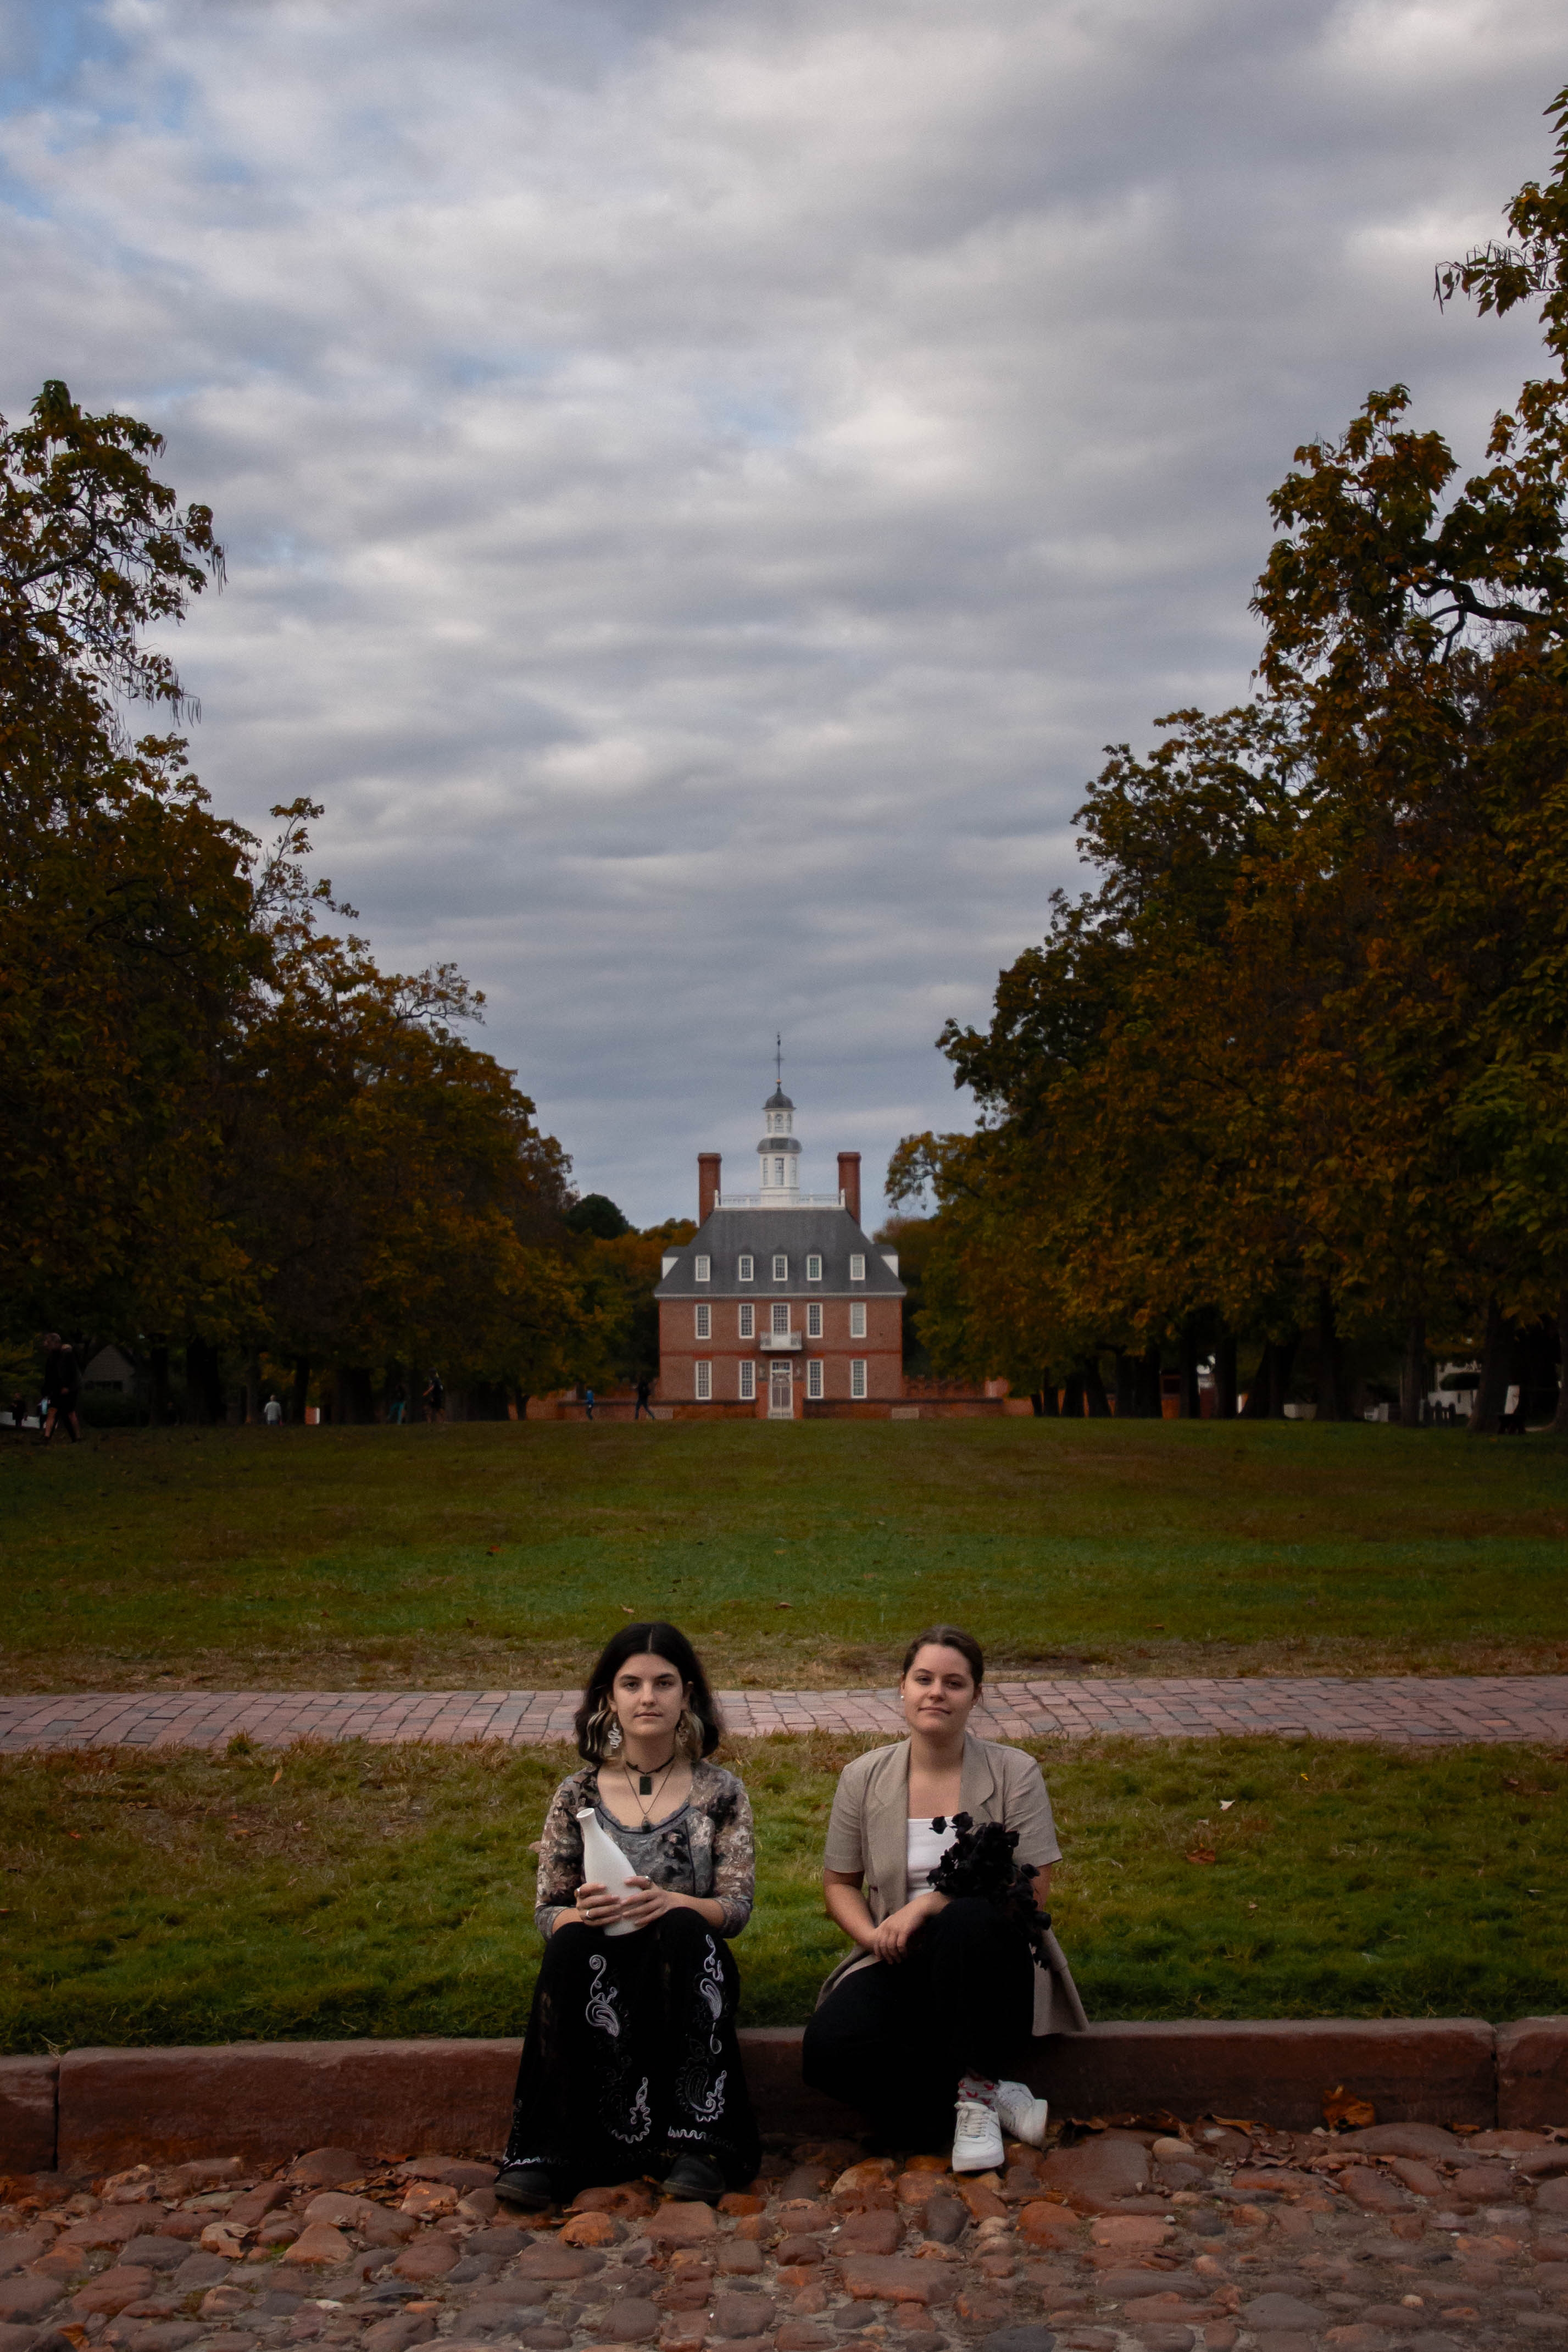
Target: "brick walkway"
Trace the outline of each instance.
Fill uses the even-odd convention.
[[[994,1683],[975,1727],[990,1737],[1127,1735],[1150,1738],[1258,1735],[1428,1744],[1568,1741],[1568,1676],[1458,1677],[1034,1680]],[[529,1746],[569,1738],[575,1692],[357,1691],[353,1692],[168,1692],[0,1697],[0,1751],[116,1746],[216,1748],[244,1733],[259,1745],[282,1748],[299,1738],[448,1744],[491,1738]],[[900,1736],[903,1717],[891,1690],[730,1691],[720,1694],[730,1729],[737,1737],[820,1730]]]

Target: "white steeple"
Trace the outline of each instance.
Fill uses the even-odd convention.
[[[793,1134],[794,1105],[782,1087],[782,1039],[776,1042],[776,1088],[764,1104],[764,1133],[758,1144],[761,1202],[763,1206],[793,1206],[799,1202],[799,1160],[802,1146]]]

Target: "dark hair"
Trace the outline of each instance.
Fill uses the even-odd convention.
[[[722,1720],[700,1662],[689,1641],[678,1628],[663,1620],[632,1623],[616,1633],[603,1650],[592,1672],[574,1721],[578,1752],[590,1761],[601,1760],[591,1727],[601,1707],[607,1707],[616,1675],[629,1658],[643,1654],[656,1654],[675,1667],[689,1690],[687,1703],[701,1727],[700,1756],[707,1757],[717,1748],[723,1735]]]
[[[977,1691],[984,1684],[984,1655],[980,1644],[971,1634],[952,1625],[940,1623],[925,1630],[910,1643],[901,1664],[900,1681],[907,1675],[921,1649],[929,1645],[943,1646],[957,1652],[965,1659],[971,1669],[974,1685]]]

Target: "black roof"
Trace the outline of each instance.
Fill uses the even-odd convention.
[[[806,1289],[805,1256],[821,1255],[824,1278],[809,1285],[810,1295],[904,1296],[904,1286],[846,1207],[718,1208],[713,1211],[692,1240],[674,1252],[675,1263],[655,1289],[658,1297],[757,1297],[774,1290],[770,1260],[781,1252],[790,1260],[787,1281],[777,1291]],[[741,1255],[749,1253],[755,1261],[755,1279],[742,1285],[736,1271]],[[693,1261],[700,1255],[711,1259],[711,1280],[700,1284],[694,1279]],[[867,1263],[864,1280],[850,1280],[850,1255],[864,1255]]]
[[[781,1083],[763,1105],[764,1110],[784,1109],[792,1110],[795,1108],[792,1100],[784,1091]]]

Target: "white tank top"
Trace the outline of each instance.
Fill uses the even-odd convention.
[[[907,1823],[906,1871],[907,1895],[910,1897],[929,1890],[931,1873],[942,1857],[956,1841],[957,1832],[950,1819],[944,1831],[938,1832],[929,1819],[922,1820],[910,1817]]]

